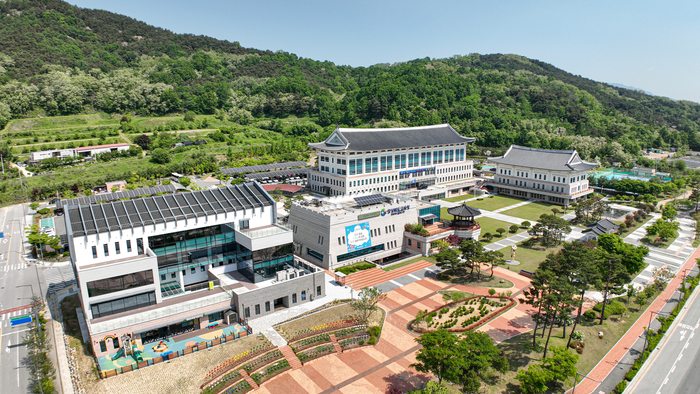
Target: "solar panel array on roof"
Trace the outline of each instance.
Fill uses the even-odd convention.
[[[103,201],[113,201],[128,198],[133,198],[141,196],[145,196],[154,195],[160,193],[172,193],[176,191],[176,187],[173,185],[163,185],[154,187],[131,190],[113,193],[105,193],[59,201],[55,204],[57,208],[64,208],[70,206],[89,204],[94,204]]]
[[[386,202],[386,198],[382,195],[380,194],[376,194],[374,195],[365,196],[359,197],[355,197],[354,199],[356,203],[360,206],[364,206],[377,204]]]
[[[159,223],[170,222],[187,218],[200,217],[215,214],[239,211],[256,207],[274,206],[275,201],[256,183],[245,183],[221,188],[182,193],[171,195],[159,195],[129,200],[105,202],[101,204],[85,205],[70,205],[65,207],[70,220],[70,227],[74,236],[81,236]]]
[[[268,177],[268,178],[277,177],[291,176],[303,174],[307,174],[310,169],[304,168],[300,168],[298,169],[294,169],[274,171],[259,173],[246,174],[246,180],[254,180],[263,178]]]
[[[296,161],[294,162],[273,163],[271,164],[259,165],[242,167],[228,168],[220,168],[220,171],[224,174],[236,174],[252,172],[268,171],[272,170],[289,168],[304,167],[308,164],[303,161]]]

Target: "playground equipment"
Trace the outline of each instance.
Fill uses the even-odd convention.
[[[161,340],[158,344],[152,347],[153,351],[158,352],[163,352],[167,350],[168,348],[168,346],[162,341]]]
[[[137,362],[142,362],[143,360],[142,353],[140,349],[138,347],[136,343],[135,342],[132,346],[132,354],[134,358],[135,358]]]
[[[124,348],[122,348],[120,347],[116,354],[113,356],[111,356],[111,359],[114,360],[118,359],[124,356],[125,354]]]

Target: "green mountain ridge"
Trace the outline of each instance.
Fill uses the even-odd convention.
[[[506,54],[456,56],[448,59],[424,59],[365,67],[338,66],[330,62],[307,59],[285,52],[262,51],[208,37],[174,33],[112,12],[79,8],[59,0],[7,0],[0,3],[0,127],[11,119],[39,115],[65,115],[100,111],[110,113],[132,113],[145,116],[191,111],[201,114],[216,114],[244,125],[292,115],[309,118],[322,127],[332,128],[336,124],[354,127],[414,126],[448,122],[461,134],[477,137],[477,144],[493,153],[513,143],[540,148],[576,148],[586,157],[628,163],[645,147],[700,149],[700,104],[647,95],[640,91],[624,89],[577,76],[540,61]]]

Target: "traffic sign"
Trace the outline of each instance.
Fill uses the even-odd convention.
[[[10,324],[11,322],[11,326],[15,326],[17,325],[24,324],[32,322],[32,318],[31,315],[27,315],[23,316],[11,318]]]
[[[4,238],[4,233],[2,232],[0,232],[0,238]]]

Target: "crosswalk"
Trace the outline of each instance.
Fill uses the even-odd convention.
[[[32,313],[31,308],[27,308],[19,310],[5,313],[0,316],[0,327],[5,328],[10,327],[10,323],[12,318],[17,317],[29,315]]]
[[[20,270],[28,267],[28,263],[19,263],[17,264],[11,264],[0,267],[0,272],[7,272],[15,270]]]

